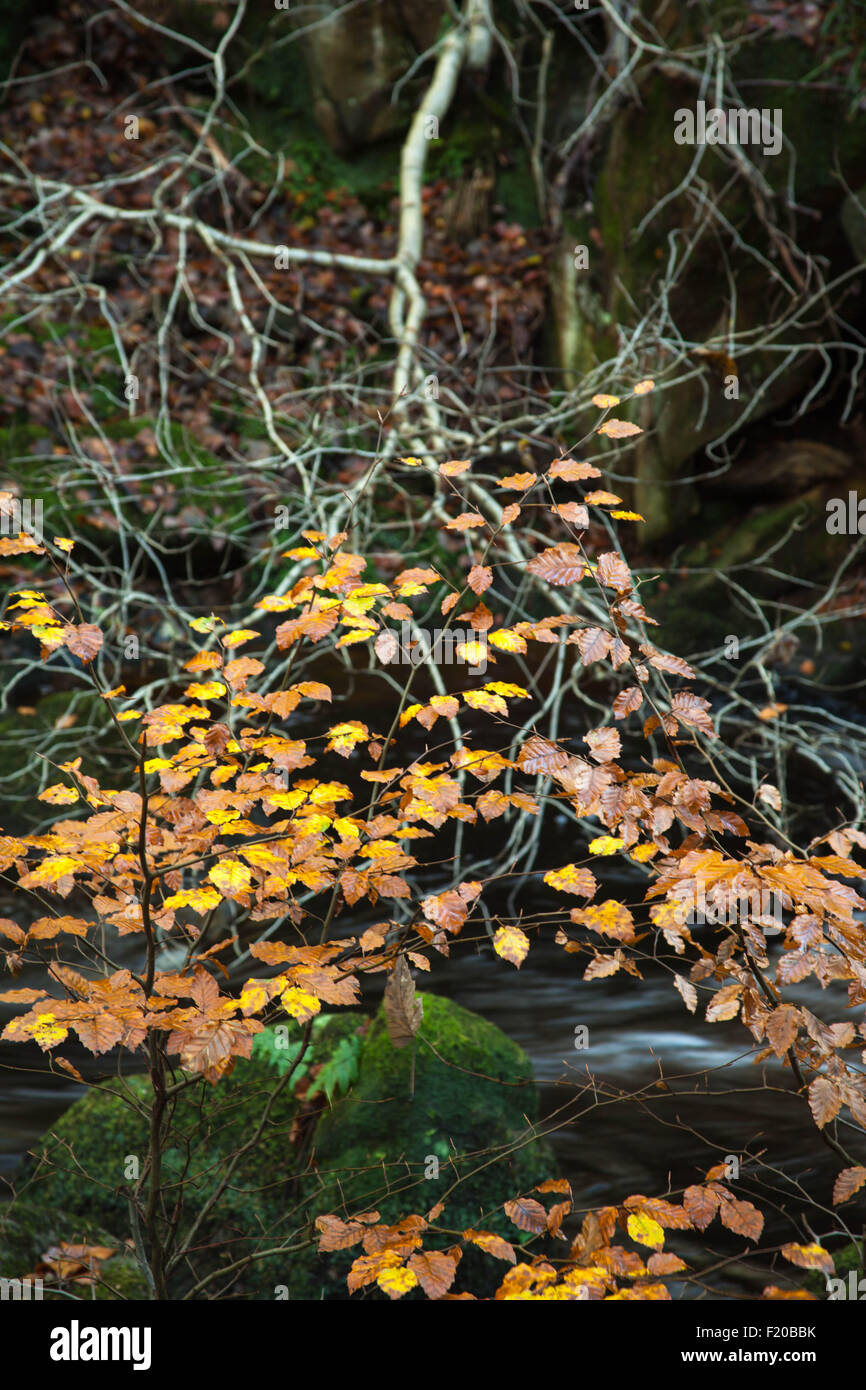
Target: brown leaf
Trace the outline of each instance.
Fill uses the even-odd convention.
[[[440,1298],[448,1292],[456,1274],[457,1262],[454,1258],[444,1253],[435,1251],[416,1251],[408,1261],[408,1267],[415,1275],[427,1296],[432,1299]]]
[[[100,649],[103,642],[103,635],[99,628],[92,624],[85,624],[68,628],[65,639],[65,644],[70,651],[85,663],[90,662]]]
[[[506,1213],[512,1221],[519,1229],[538,1234],[547,1230],[547,1213],[542,1204],[532,1198],[522,1198],[507,1202],[503,1205]]]
[[[857,1165],[841,1171],[835,1180],[833,1192],[833,1204],[838,1205],[850,1199],[866,1182],[866,1167]]]
[[[564,586],[573,584],[581,580],[586,572],[586,566],[579,547],[572,543],[562,543],[561,545],[543,550],[529,562],[527,568],[529,572],[553,585]]]
[[[719,1197],[713,1190],[699,1185],[694,1185],[685,1189],[683,1196],[683,1203],[687,1213],[694,1227],[702,1231],[711,1223],[717,1212],[719,1205]]]
[[[489,587],[492,582],[492,572],[489,567],[476,565],[470,570],[467,581],[469,586],[476,595],[480,595]]]
[[[822,1128],[837,1115],[842,1103],[842,1097],[837,1087],[825,1077],[817,1077],[811,1084],[809,1088],[809,1105],[817,1127]]]
[[[405,956],[399,956],[386,984],[383,1001],[388,1036],[395,1047],[401,1048],[412,1042],[419,1029],[423,1016],[423,1006],[421,1001],[415,998],[415,988]]]
[[[777,1057],[783,1056],[792,1045],[797,1036],[800,1020],[800,1012],[795,1006],[788,1004],[782,1004],[773,1010],[767,1021],[766,1030],[766,1036]]]
[[[548,775],[565,766],[568,761],[568,755],[564,750],[540,736],[534,734],[522,745],[518,758],[518,765],[521,770],[529,774],[541,773]]]
[[[613,588],[621,593],[628,593],[633,587],[631,572],[622,557],[616,551],[610,551],[598,556],[596,576],[603,585]]]

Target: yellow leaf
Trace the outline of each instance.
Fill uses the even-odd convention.
[[[190,697],[194,698],[209,699],[216,698],[226,694],[227,688],[222,682],[216,681],[201,683],[194,683],[187,687],[185,694]]]
[[[222,623],[223,621],[212,614],[208,617],[199,617],[188,620],[188,624],[196,631],[200,633],[212,633],[217,623]]]
[[[54,1013],[43,1013],[24,1025],[24,1029],[43,1050],[48,1050],[64,1040],[68,1034],[68,1028],[63,1024],[57,1022]]]
[[[251,884],[251,877],[249,869],[241,861],[232,859],[224,859],[210,870],[208,877],[225,896],[232,897],[248,892]]]
[[[74,788],[62,783],[57,783],[47,788],[38,795],[38,799],[53,804],[68,804],[78,800],[78,793]]]
[[[86,866],[81,860],[72,858],[68,856],[58,856],[45,859],[29,876],[29,882],[33,885],[40,885],[56,882],[63,877],[81,870]]]
[[[526,935],[520,928],[512,926],[498,928],[494,938],[494,949],[499,956],[513,964],[519,969],[529,950],[529,941]]]
[[[174,909],[179,907],[188,906],[200,914],[213,909],[219,905],[221,898],[214,888],[200,887],[195,889],[181,890],[164,900],[163,906],[168,909]]]
[[[623,847],[624,843],[623,839],[617,837],[605,836],[595,837],[590,843],[588,847],[591,854],[596,855],[610,855],[615,853]]]
[[[125,722],[142,718],[142,712],[134,710],[127,710],[117,714],[116,717],[119,722]]]
[[[664,1245],[664,1231],[661,1225],[645,1212],[633,1212],[628,1214],[627,1223],[628,1235],[637,1242],[650,1247],[659,1248]]]
[[[419,1281],[413,1271],[406,1267],[389,1267],[382,1270],[378,1275],[376,1281],[379,1287],[393,1299],[401,1297],[417,1285]]]
[[[288,987],[280,996],[284,1010],[302,1024],[320,1012],[321,1005],[319,999],[314,995],[297,987]]]
[[[65,537],[54,537],[54,544],[59,548],[68,554],[73,548],[74,542],[70,539]]]

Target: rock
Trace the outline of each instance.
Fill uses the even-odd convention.
[[[387,1223],[413,1213],[424,1215],[440,1200],[446,1204],[440,1220],[453,1233],[469,1227],[495,1232],[517,1245],[524,1237],[503,1212],[503,1203],[554,1175],[554,1161],[545,1140],[520,1146],[519,1141],[537,1116],[537,1096],[528,1055],[495,1025],[441,996],[422,994],[424,1016],[419,1030],[436,1051],[419,1041],[414,1054],[414,1095],[410,1093],[413,1047],[395,1048],[389,1040],[381,1008],[361,1046],[358,1080],[346,1098],[333,1106],[317,1126],[312,1157],[324,1187],[312,1200],[311,1218],[328,1212],[346,1218],[375,1208]],[[363,1248],[359,1246],[324,1256],[313,1253],[299,1257],[289,1285],[289,1297],[346,1299],[346,1273]],[[508,1267],[472,1248],[465,1250],[452,1291],[492,1294]],[[449,1248],[457,1237],[427,1237],[423,1248]],[[378,1288],[367,1288],[365,1297],[380,1297]],[[502,1160],[488,1163],[497,1148]]]
[[[128,1192],[133,1158],[144,1166],[148,1145],[148,1118],[133,1107],[136,1100],[147,1100],[151,1090],[146,1076],[129,1076],[92,1091],[71,1105],[24,1164],[14,1186],[44,1214],[54,1239],[121,1245],[130,1234]],[[252,1135],[278,1075],[266,1059],[239,1060],[230,1076],[214,1088],[198,1081],[179,1093],[162,1166],[169,1204],[177,1193],[171,1186],[183,1178],[185,1207],[181,1228],[187,1230],[214,1190],[232,1153]],[[209,1245],[230,1241],[232,1257],[240,1257],[263,1243],[274,1244],[292,1234],[293,1226],[286,1223],[289,1187],[295,1175],[300,1103],[287,1088],[278,1096],[258,1146],[238,1167],[230,1184],[197,1235],[190,1270],[184,1270],[170,1295],[179,1297],[200,1277],[218,1266],[209,1255]],[[246,1297],[273,1297],[274,1284],[285,1281],[284,1259],[256,1261],[232,1291]],[[313,1062],[326,1062],[341,1040],[357,1030],[359,1015],[347,1013],[324,1018],[314,1046]],[[5,1247],[0,1230],[0,1260]],[[118,1094],[125,1089],[131,1104]],[[227,1262],[224,1246],[219,1263]]]
[[[33,1275],[40,1263],[52,1247],[82,1243],[113,1248],[118,1253],[99,1263],[94,1288],[79,1286],[81,1297],[100,1300],[125,1299],[147,1299],[149,1295],[147,1278],[124,1241],[102,1228],[59,1209],[44,1206],[41,1202],[17,1199],[0,1207],[0,1279],[23,1279]],[[51,1282],[47,1274],[43,1274],[43,1296],[46,1301],[51,1300]]]
[[[297,22],[302,31],[299,41],[313,88],[313,114],[332,147],[344,153],[407,128],[411,113],[403,102],[392,102],[393,85],[407,74],[416,58],[433,45],[446,7],[438,0],[428,0],[422,7],[405,0],[372,0],[360,6],[346,6],[339,0],[323,0],[304,8]]]

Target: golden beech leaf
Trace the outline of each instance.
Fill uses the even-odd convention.
[[[470,1229],[463,1231],[463,1237],[487,1253],[499,1259],[505,1260],[513,1265],[516,1263],[516,1254],[513,1246],[501,1237],[492,1233]]]
[[[816,1243],[806,1244],[789,1243],[782,1246],[780,1252],[782,1256],[792,1263],[802,1268],[819,1270],[829,1276],[833,1276],[835,1272],[834,1262],[830,1253]]]
[[[596,893],[598,886],[597,881],[590,870],[572,863],[567,865],[560,869],[547,872],[544,876],[544,882],[559,891],[567,892],[590,898]]]
[[[663,1246],[665,1237],[663,1227],[652,1217],[644,1211],[637,1211],[628,1213],[626,1225],[629,1236],[638,1243],[648,1246],[657,1248]]]
[[[615,439],[626,438],[643,432],[640,427],[630,422],[618,419],[611,419],[599,427],[596,432],[601,435]]]
[[[608,491],[599,489],[587,493],[585,499],[588,504],[603,506],[614,506],[622,501],[619,496]]]
[[[56,805],[74,803],[80,798],[76,789],[63,783],[58,783],[50,786],[38,794],[38,799]]]
[[[521,473],[509,475],[498,480],[497,486],[504,488],[525,491],[533,485],[538,480],[538,475],[533,472],[526,471]]]
[[[601,856],[611,855],[623,848],[624,842],[621,838],[608,836],[601,836],[595,838],[589,842],[588,849],[591,854]]]
[[[249,868],[239,860],[227,858],[222,860],[209,871],[208,877],[226,897],[232,898],[248,893],[251,885],[251,876]]]
[[[455,476],[465,471],[471,466],[470,461],[466,460],[451,460],[439,465],[439,472],[445,476]]]
[[[280,1002],[287,1013],[301,1023],[305,1023],[320,1012],[321,1006],[320,1001],[317,996],[301,988],[294,986],[289,986],[280,994]]]
[[[553,461],[548,472],[550,478],[566,481],[578,481],[602,476],[600,470],[592,465],[567,458],[560,458]]]
[[[446,529],[450,529],[461,531],[485,525],[485,519],[481,514],[477,513],[462,513],[456,518],[449,521],[446,525]]]
[[[524,654],[527,650],[527,645],[525,639],[521,634],[509,629],[497,629],[487,634],[488,644],[511,653]]]
[[[519,969],[529,950],[529,940],[525,933],[517,926],[502,926],[496,931],[493,944],[495,952],[503,959],[513,964]]]
[[[377,1285],[393,1299],[402,1297],[419,1283],[418,1278],[414,1271],[406,1266],[389,1266],[380,1271],[376,1279]]]

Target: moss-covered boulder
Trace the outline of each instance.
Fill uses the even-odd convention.
[[[68,1212],[19,1198],[0,1206],[0,1279],[42,1278],[42,1297],[45,1301],[66,1299],[70,1288],[85,1299],[108,1300],[138,1300],[149,1298],[147,1276],[134,1256],[130,1245],[91,1221],[84,1221]],[[54,1265],[46,1264],[55,1249],[81,1244],[112,1249],[116,1253],[92,1263],[92,1284],[70,1283],[63,1275],[75,1276],[79,1269],[77,1262],[69,1257],[63,1270],[63,1260],[54,1260]]]
[[[318,1124],[312,1154],[323,1186],[311,1202],[311,1219],[328,1212],[344,1218],[376,1209],[384,1222],[393,1223],[409,1214],[426,1215],[438,1202],[445,1205],[435,1224],[446,1231],[424,1234],[424,1249],[449,1248],[469,1226],[503,1235],[514,1244],[525,1238],[503,1212],[503,1203],[553,1175],[554,1163],[547,1143],[532,1136],[539,1107],[529,1057],[494,1024],[444,998],[423,993],[423,1016],[413,1062],[413,1047],[395,1048],[389,1039],[382,1010],[375,1017],[361,1048],[358,1080],[344,1100],[337,1102]],[[347,1298],[345,1275],[362,1247],[326,1254],[301,1255],[288,1290],[290,1298]],[[506,1266],[473,1248],[465,1250],[453,1289],[489,1295],[497,1287]],[[363,1296],[384,1297],[374,1285]]]
[[[26,1201],[44,1214],[61,1213],[70,1226],[60,1239],[122,1244],[131,1234],[128,1196],[145,1165],[149,1141],[150,1082],[144,1075],[112,1081],[72,1104],[23,1165],[16,1186]],[[258,1250],[291,1241],[306,1223],[293,1195],[296,1169],[309,1136],[303,1125],[313,1120],[293,1093],[294,1079],[274,1100],[261,1138],[233,1172],[231,1181],[195,1234],[189,1261],[170,1293],[177,1297],[212,1270]],[[212,1087],[194,1078],[170,1103],[162,1162],[162,1183],[167,1213],[182,1194],[181,1235],[193,1226],[220,1182],[230,1159],[255,1132],[280,1077],[272,1056],[262,1053],[247,1061],[239,1060],[229,1078]],[[231,1291],[236,1295],[273,1298],[275,1285],[286,1282],[286,1258],[280,1255],[255,1261]],[[322,1019],[306,1069],[328,1060],[359,1025],[358,1014],[343,1014]],[[3,1259],[3,1234],[0,1228],[0,1255]]]

